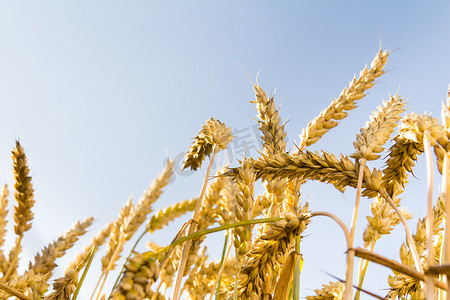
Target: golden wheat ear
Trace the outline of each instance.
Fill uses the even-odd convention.
[[[317,294],[313,296],[306,296],[306,300],[312,300],[333,299],[343,299],[344,289],[344,283],[343,283],[339,281],[337,282],[330,282],[327,284],[323,284],[323,285],[322,289],[315,289],[313,292]]]
[[[383,69],[390,53],[389,52],[380,50],[375,57],[371,64],[371,68],[368,70],[366,66],[361,72],[358,78],[355,77],[350,83],[348,88],[344,88],[339,97],[333,100],[329,106],[329,107],[322,111],[319,116],[312,120],[302,132],[301,136],[300,149],[302,149],[315,143],[327,132],[338,125],[338,121],[343,119],[347,116],[347,112],[356,108],[356,101],[362,99],[365,95],[364,93],[374,85],[374,80],[384,73]]]
[[[286,133],[284,130],[285,124],[282,125],[278,110],[275,107],[274,96],[268,98],[262,88],[258,84],[254,86],[255,96],[255,100],[250,103],[255,103],[257,112],[260,119],[258,122],[260,126],[259,128],[262,134],[262,136],[264,151],[267,154],[279,152],[284,152],[286,147],[285,136],[286,138]]]
[[[152,233],[156,231],[161,229],[167,225],[172,221],[190,211],[194,211],[198,198],[194,198],[182,201],[167,207],[156,212],[148,222],[146,227],[146,231]]]
[[[45,277],[47,280],[41,281],[39,285],[33,286],[34,293],[38,295],[44,295],[50,285],[48,282],[51,276],[53,271],[57,266],[56,259],[64,256],[67,250],[71,249],[79,238],[87,232],[87,228],[91,225],[94,219],[90,217],[82,222],[77,222],[72,228],[62,235],[54,242],[45,247],[42,251],[42,254],[38,253],[36,254],[34,263],[30,263],[29,269],[25,275],[32,274]]]
[[[377,109],[372,115],[369,122],[367,122],[366,126],[360,130],[360,134],[357,135],[354,145],[356,152],[350,156],[356,159],[375,160],[381,157],[380,153],[384,150],[384,145],[390,138],[400,118],[400,114],[404,112],[405,102],[397,94],[390,97],[390,100],[383,103],[383,106],[379,106]]]
[[[206,121],[198,135],[195,137],[193,142],[185,156],[185,160],[183,163],[183,169],[190,168],[194,171],[201,167],[203,161],[205,160],[206,156],[210,156],[214,151],[217,152],[221,149],[225,149],[233,137],[230,127],[226,127],[226,124],[216,119],[212,118]]]
[[[115,223],[111,222],[100,231],[91,241],[89,245],[84,248],[83,252],[79,253],[75,259],[70,263],[65,272],[67,272],[78,267],[82,268],[85,261],[85,257],[88,255],[92,248],[94,246],[96,250],[97,249],[103,245],[106,241],[110,235]]]
[[[21,242],[24,232],[28,231],[32,226],[31,222],[33,218],[33,213],[31,210],[35,203],[33,186],[31,182],[31,176],[29,176],[30,170],[27,163],[27,159],[24,150],[19,141],[16,141],[16,147],[12,152],[14,179],[14,197],[17,203],[14,213],[14,221],[15,223],[14,230],[17,236],[15,244],[9,255],[9,261],[7,269],[3,276],[2,281],[6,282],[11,274],[17,274],[18,259],[21,249]]]

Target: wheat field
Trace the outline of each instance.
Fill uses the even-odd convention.
[[[387,100],[376,107],[363,128],[355,128],[354,153],[332,153],[327,150],[313,151],[309,149],[354,111],[377,80],[381,80],[391,51],[379,49],[371,63],[362,69],[330,104],[301,131],[299,144],[288,145],[286,140],[285,121],[281,116],[274,96],[268,96],[258,82],[252,83],[255,97],[251,103],[257,111],[257,122],[262,142],[256,156],[244,156],[237,165],[225,165],[215,173],[211,172],[217,154],[226,150],[233,138],[233,130],[222,120],[212,118],[205,121],[186,153],[182,168],[192,170],[207,169],[198,197],[184,199],[161,210],[154,210],[153,205],[169,185],[174,169],[174,160],[167,160],[165,167],[137,202],[127,201],[116,217],[97,234],[87,231],[94,221],[92,217],[80,221],[43,249],[35,249],[36,255],[28,265],[20,259],[24,246],[23,238],[33,225],[35,200],[33,183],[23,142],[17,141],[12,153],[14,186],[4,185],[0,197],[0,299],[77,299],[79,291],[88,288],[84,281],[94,260],[102,265],[94,289],[89,292],[91,299],[266,299],[280,300],[305,298],[309,300],[332,299],[449,299],[447,277],[450,272],[450,234],[446,232],[450,225],[445,216],[450,208],[449,179],[450,135],[450,89],[447,99],[443,99],[441,119],[407,110],[404,95],[386,93]],[[299,283],[302,276],[308,276],[303,270],[302,244],[307,243],[308,224],[318,217],[331,219],[341,231],[347,247],[345,276],[312,288],[311,295],[300,295]],[[323,182],[340,191],[353,188],[356,192],[351,220],[341,220],[331,212],[310,210],[309,203],[314,200],[301,196],[302,186],[309,181]],[[416,226],[411,229],[406,221],[414,217],[403,207],[410,199],[403,197],[409,177],[413,175],[418,157],[423,154],[427,163],[428,192],[426,217],[415,220]],[[374,245],[398,226],[404,230],[405,238],[399,250],[400,259],[396,261],[377,253]],[[374,294],[364,288],[368,264],[377,264],[390,268],[391,274],[385,280],[388,289],[384,295]],[[159,245],[151,238],[156,231],[168,232],[172,221],[187,214],[192,217],[178,230],[171,244]],[[65,266],[58,266],[57,260],[65,256],[81,237],[91,234],[91,242]],[[207,235],[223,231],[226,237],[223,245],[205,243]],[[359,217],[367,220],[365,228],[358,228],[363,234],[363,246],[355,243],[356,222]],[[361,198],[370,201],[371,215],[359,216]],[[222,257],[210,257],[207,249],[222,247]],[[433,194],[435,176],[442,182],[441,193]],[[12,214],[15,232],[7,232],[7,219]],[[57,267],[64,267],[64,276],[56,279],[53,275]],[[6,238],[14,240],[12,249],[4,248]],[[142,243],[149,248],[145,251],[134,251]],[[113,290],[107,290],[104,285],[113,282]],[[133,245],[131,251],[124,251],[129,244]],[[435,164],[440,173],[433,174]],[[124,264],[119,263],[122,256],[126,258]]]

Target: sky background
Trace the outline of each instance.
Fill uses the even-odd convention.
[[[18,138],[27,152],[35,189],[35,217],[32,228],[25,236],[21,265],[25,266],[38,250],[54,240],[78,220],[94,215],[96,222],[77,248],[68,253],[69,260],[104,226],[115,218],[127,199],[131,197],[136,202],[153,179],[162,171],[164,159],[171,156],[179,162],[204,122],[211,117],[218,118],[238,132],[242,142],[253,144],[247,152],[256,157],[259,146],[254,131],[256,112],[250,102],[254,97],[251,83],[239,63],[254,81],[259,70],[259,84],[269,95],[276,91],[275,98],[283,121],[289,120],[286,126],[289,150],[293,148],[302,129],[327,106],[365,65],[370,63],[382,44],[383,49],[394,50],[386,66],[387,73],[381,77],[355,110],[311,149],[348,154],[352,153],[355,136],[377,106],[397,92],[408,100],[408,110],[419,113],[428,112],[438,118],[450,81],[450,1],[223,1],[39,1],[34,2],[2,1],[0,7],[0,183],[13,183],[10,153]],[[301,246],[305,261],[301,280],[302,296],[311,295],[313,290],[332,279],[323,270],[340,277],[345,275],[345,239],[339,228],[329,220],[319,218],[312,221]],[[311,209],[332,211],[349,224],[355,195],[353,189],[343,194],[321,183],[310,183],[302,187],[302,202],[311,199]],[[204,172],[182,174],[178,169],[172,183],[154,206],[155,210],[199,194]],[[402,203],[412,212],[415,219],[425,216],[426,176],[422,158]],[[387,294],[387,269],[370,264],[365,287],[381,295]],[[398,249],[404,238],[403,229],[397,228],[393,234],[378,242],[375,251],[398,260]],[[168,233],[147,236],[147,241],[151,240],[163,245],[168,244],[184,220],[172,224]],[[360,245],[370,201],[363,198],[356,243]],[[221,252],[222,234],[218,234],[208,250],[214,258]],[[233,167],[244,152],[236,142],[232,147]],[[14,242],[13,231],[10,227],[6,249]],[[60,260],[61,268],[55,274],[62,276],[66,260]],[[89,288],[85,287],[84,295],[90,294]],[[97,280],[97,272],[90,281]]]

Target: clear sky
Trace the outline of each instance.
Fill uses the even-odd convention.
[[[123,204],[130,196],[136,201],[161,170],[166,157],[176,157],[185,152],[206,119],[214,116],[252,139],[256,113],[249,101],[254,98],[251,84],[237,62],[242,65],[253,81],[260,69],[259,82],[268,94],[275,92],[282,119],[287,121],[288,147],[292,148],[302,128],[333,100],[364,65],[371,62],[381,43],[384,49],[394,50],[385,68],[390,72],[380,77],[369,94],[341,125],[325,136],[313,149],[323,149],[336,153],[352,154],[355,136],[376,106],[396,92],[409,100],[408,109],[421,114],[426,111],[438,118],[450,81],[450,2],[446,1],[102,1],[27,1],[0,1],[0,170],[0,183],[12,183],[10,152],[18,138],[27,152],[36,192],[35,220],[24,244],[23,265],[27,263],[37,250],[54,240],[77,220],[93,215],[97,220],[88,236],[80,244],[87,243],[96,231],[115,218]],[[320,270],[344,277],[344,239],[339,228],[327,220],[317,219],[308,228],[302,247],[305,260],[302,295],[310,295],[312,291],[331,279]],[[302,201],[311,198],[311,209],[333,211],[349,225],[355,191],[341,194],[322,184],[314,183],[303,187]],[[195,196],[200,192],[202,172],[191,175],[178,173],[155,209]],[[418,172],[408,188],[412,191],[404,202],[416,217],[425,215],[425,172]],[[395,259],[404,233],[398,228],[394,234],[377,244],[377,251]],[[389,274],[383,268],[371,266],[366,287],[383,296],[388,282],[379,276]],[[162,244],[167,244],[173,235],[148,237]],[[361,216],[357,243],[361,243],[362,230],[367,222]],[[363,198],[362,215],[369,211],[369,201]],[[234,159],[244,154],[234,145]],[[171,226],[174,235],[181,222]],[[14,240],[10,229],[8,241]]]

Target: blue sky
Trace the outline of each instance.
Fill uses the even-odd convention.
[[[259,70],[259,82],[268,94],[275,92],[282,119],[287,121],[288,147],[292,148],[302,128],[333,100],[366,63],[370,63],[382,42],[383,49],[394,50],[386,66],[387,71],[350,116],[312,148],[350,154],[355,136],[376,106],[396,92],[408,99],[408,109],[421,114],[426,111],[438,118],[450,81],[450,3],[446,1],[421,2],[399,1],[225,1],[95,1],[46,1],[32,2],[2,1],[0,5],[0,177],[0,183],[12,183],[10,152],[18,138],[27,151],[36,193],[35,220],[24,246],[23,263],[27,262],[34,253],[66,230],[77,220],[93,215],[97,220],[89,236],[80,243],[86,243],[96,230],[115,218],[129,196],[136,200],[162,169],[164,159],[184,153],[206,119],[218,118],[234,129],[251,134],[257,114],[249,101],[253,99],[252,86],[237,61],[254,81]],[[306,295],[331,279],[320,270],[343,276],[345,244],[339,229],[327,221],[319,219],[313,222],[303,243],[305,263],[302,294]],[[316,210],[332,210],[349,224],[355,191],[342,195],[318,182],[303,187],[303,201],[311,197],[311,207]],[[203,172],[189,176],[178,174],[155,209],[199,194]],[[404,201],[416,217],[425,215],[425,172],[418,172],[410,184],[412,198]],[[393,258],[398,258],[398,247],[388,247],[403,240],[403,232],[398,230],[375,248]],[[367,287],[383,295],[388,282],[379,279],[379,274],[388,274],[381,268],[372,266]],[[169,243],[171,236],[150,237],[162,244]],[[363,201],[362,214],[369,212],[369,201]],[[360,218],[359,238],[366,223],[365,218]],[[181,222],[172,226],[174,233]],[[235,149],[235,159],[242,154]]]

